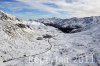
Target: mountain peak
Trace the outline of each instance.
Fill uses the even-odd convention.
[[[20,20],[14,16],[11,15],[4,12],[5,11],[0,10],[0,20]]]

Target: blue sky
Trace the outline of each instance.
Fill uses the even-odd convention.
[[[100,16],[100,0],[0,0],[0,10],[2,10],[10,14],[12,14],[22,19],[26,19],[24,20],[31,19],[45,18],[54,17],[65,18],[76,17],[80,17],[95,16]]]

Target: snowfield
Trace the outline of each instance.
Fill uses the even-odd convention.
[[[82,22],[81,26],[82,24],[85,28],[86,27],[84,31],[82,28],[82,31],[71,33],[65,33],[60,30],[57,28],[50,26],[42,24],[44,23],[33,21],[24,21],[10,15],[5,13],[2,11],[0,11],[0,66],[100,66],[100,17],[98,16],[92,18],[90,17],[92,20],[92,24],[91,21],[87,21],[89,22],[87,23]],[[79,22],[75,23],[75,25],[80,24]],[[70,24],[65,24],[65,25],[69,25]],[[81,19],[82,21],[85,19]],[[69,20],[72,21],[73,21],[74,20]],[[67,21],[65,22],[67,23]],[[74,22],[70,22],[72,23]],[[60,22],[59,24],[61,24]],[[79,20],[80,22],[80,19]],[[45,20],[44,21],[45,23]]]

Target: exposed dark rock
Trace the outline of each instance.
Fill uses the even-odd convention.
[[[37,37],[37,40],[42,40],[44,38],[40,37]]]
[[[19,27],[22,28],[26,28],[26,25],[18,23],[19,24],[15,24]]]
[[[60,64],[57,66],[66,66],[61,64]]]
[[[81,32],[82,26],[78,25],[69,25],[65,27],[59,26],[61,25],[53,24],[43,23],[47,26],[52,26],[56,28],[59,28],[57,29],[65,33],[74,33]]]
[[[44,37],[42,38],[52,38],[52,36],[47,34],[42,36]]]
[[[74,26],[70,26],[58,28],[60,30],[65,33],[76,33],[82,31],[80,29],[83,27],[75,25]]]
[[[56,64],[56,62],[54,60],[52,63],[52,66],[55,66]]]

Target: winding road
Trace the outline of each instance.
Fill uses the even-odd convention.
[[[31,55],[27,56],[24,56],[20,57],[7,60],[2,61],[4,62],[4,63],[15,60],[28,57],[33,56],[34,56],[38,55],[43,54],[51,50],[52,49],[52,45],[50,41],[50,38],[48,38],[48,42],[50,46],[49,49],[48,49],[45,51],[38,54]]]

